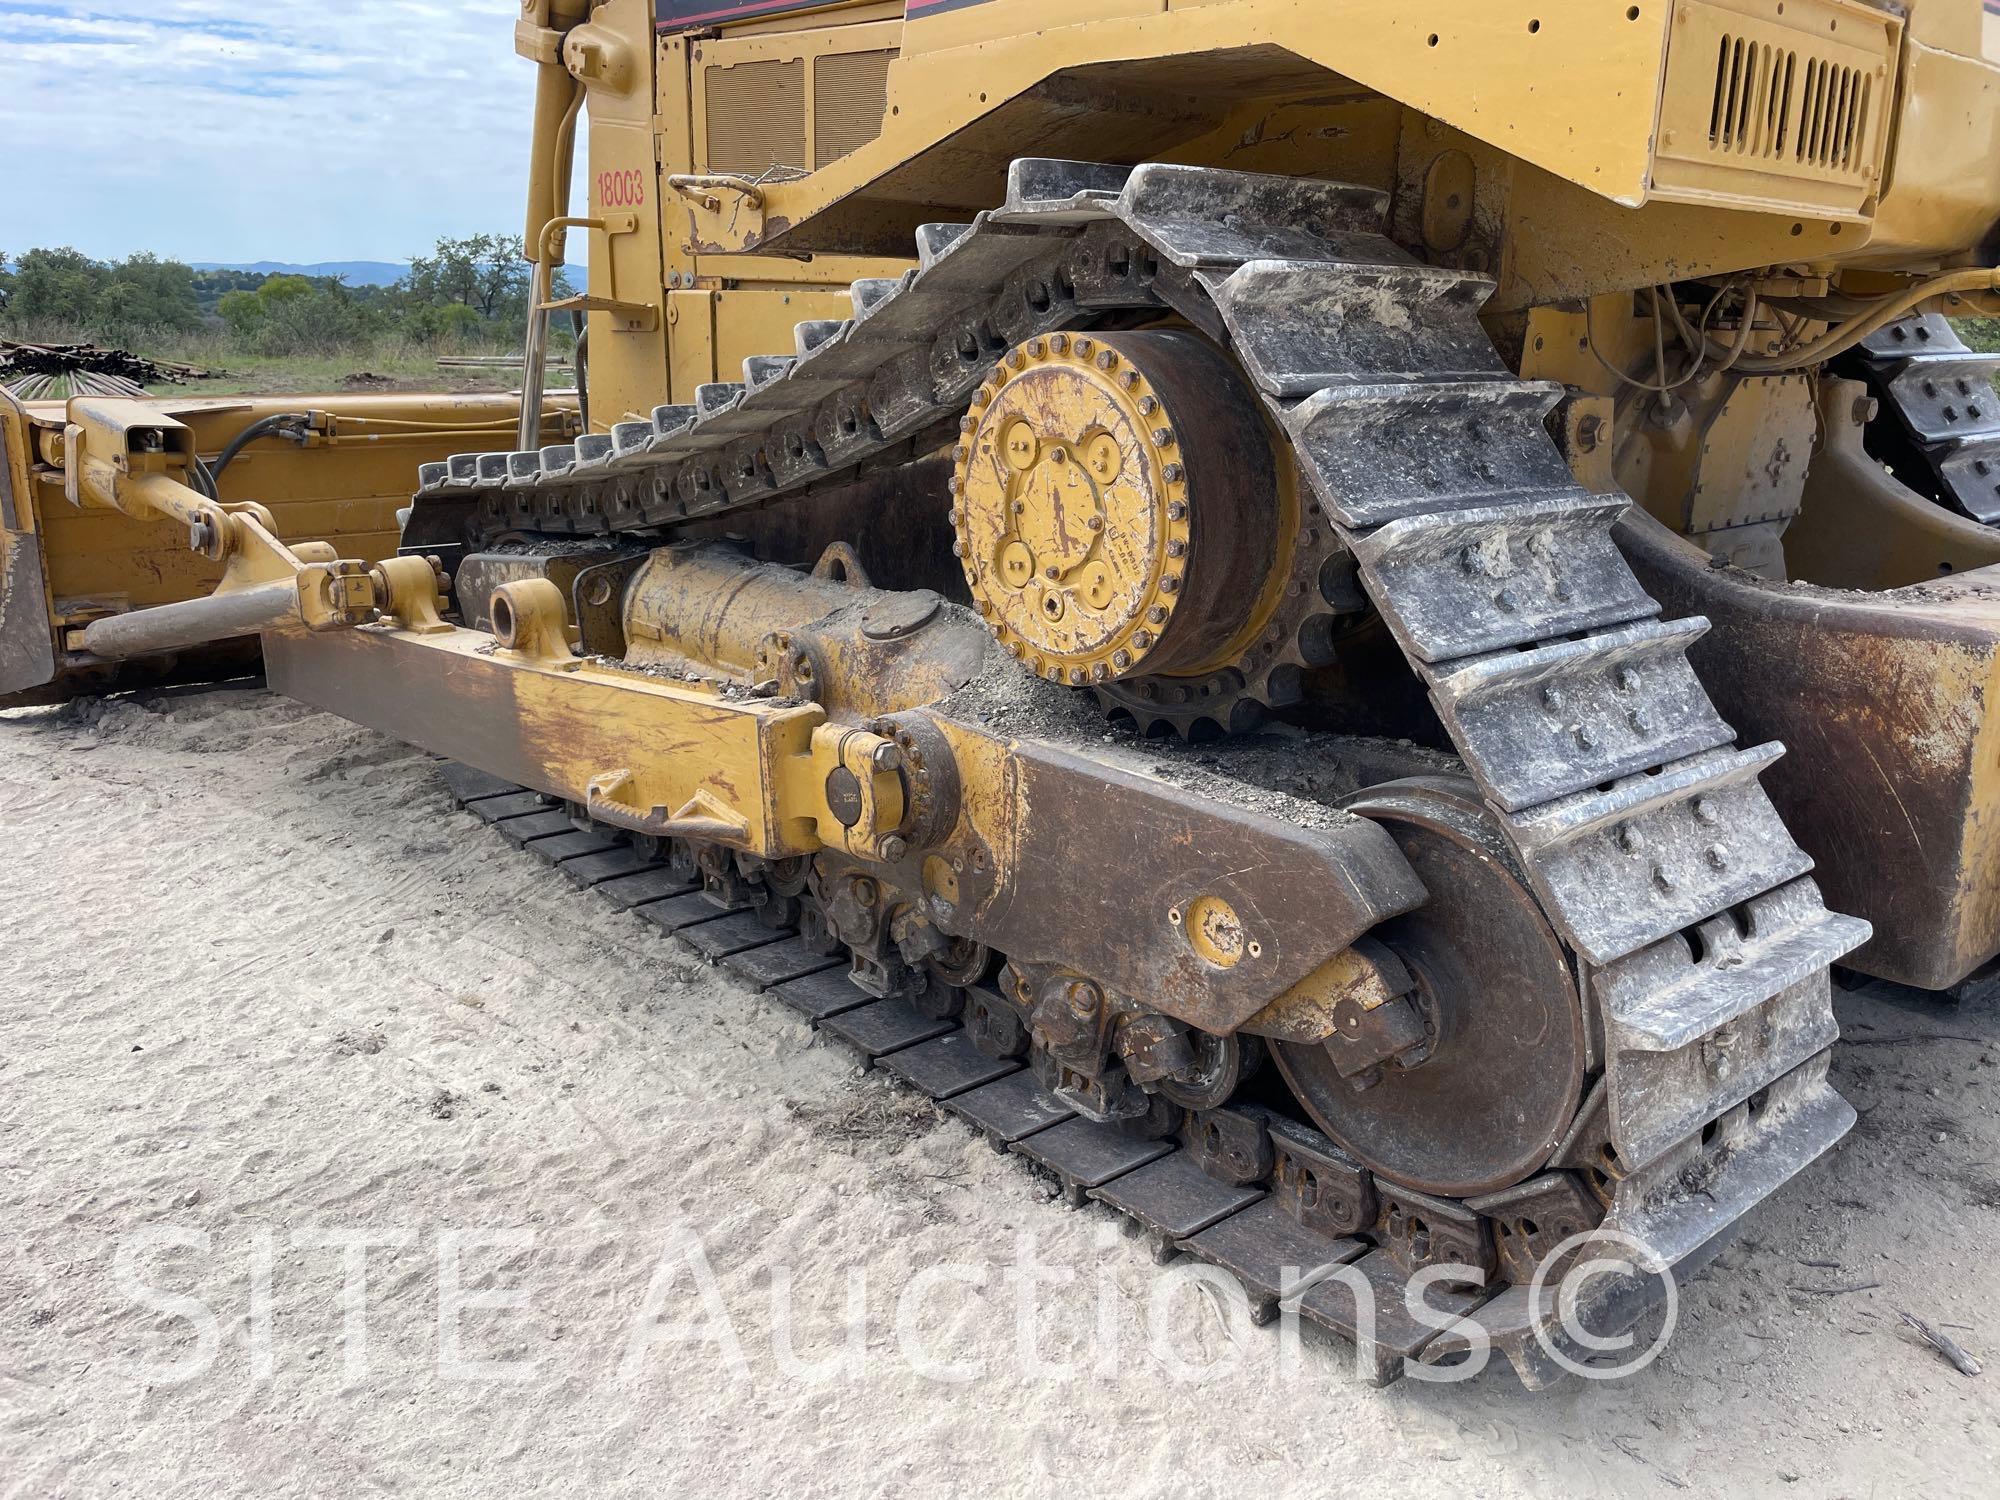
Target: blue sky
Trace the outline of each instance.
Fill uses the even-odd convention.
[[[0,0],[0,252],[64,243],[101,258],[148,249],[187,260],[404,260],[444,235],[520,228],[534,69],[513,53],[514,0]]]

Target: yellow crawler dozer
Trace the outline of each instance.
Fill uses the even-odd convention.
[[[523,0],[516,43],[540,74],[527,225],[540,288],[523,397],[5,405],[0,690],[20,703],[217,670],[258,649],[271,686],[444,755],[460,801],[504,836],[714,958],[1155,1238],[1362,1342],[1381,1378],[1467,1352],[1475,1324],[1537,1385],[1642,1311],[1657,1283],[1594,1276],[1566,1322],[1544,1284],[1583,1263],[1694,1269],[1753,1207],[1837,1141],[1855,1115],[1828,1083],[1831,965],[1946,989],[2000,952],[2000,397],[1952,320],[2000,309],[2000,33],[1977,0],[1429,0],[836,0]],[[539,389],[547,317],[588,318],[582,399]],[[571,235],[588,237],[588,291],[558,304],[547,293]],[[566,202],[580,135],[591,201]],[[1302,1288],[1287,1268],[1352,1268]]]

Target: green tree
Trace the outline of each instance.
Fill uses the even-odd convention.
[[[398,327],[406,334],[423,343],[465,348],[492,339],[496,328],[469,305],[452,303],[444,306],[421,307],[403,312]]]
[[[431,255],[415,257],[398,290],[411,308],[468,307],[487,323],[524,323],[530,291],[530,270],[524,258],[521,235],[486,235],[439,239]]]
[[[37,249],[24,253],[15,272],[11,313],[18,318],[87,324],[94,312],[97,295],[108,282],[108,269],[70,248]]]
[[[353,347],[381,329],[380,319],[337,278],[309,278],[293,275],[278,275],[266,278],[255,290],[228,291],[218,301],[218,312],[236,342],[252,352],[270,355],[309,353]]]
[[[245,352],[279,355],[353,349],[384,333],[440,347],[500,349],[516,346],[525,328],[531,290],[529,265],[521,259],[521,236],[495,234],[442,239],[393,287],[349,287],[340,279],[230,271],[194,272],[183,263],[141,253],[116,262],[96,261],[71,248],[35,248],[16,257],[0,255],[0,312],[9,327],[32,337],[83,337],[139,347],[158,336],[221,326]],[[569,321],[558,318],[550,333],[555,346],[569,347]],[[556,297],[571,295],[567,277],[556,278]]]
[[[11,277],[7,307],[10,318],[21,321],[65,323],[96,337],[119,338],[145,331],[181,331],[199,326],[200,314],[189,266],[145,253],[116,262],[97,262],[71,248],[37,248],[22,254]]]

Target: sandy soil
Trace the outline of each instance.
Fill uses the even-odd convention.
[[[590,900],[450,807],[426,759],[377,735],[253,692],[223,690],[20,712],[0,720],[0,1141],[0,1495],[665,1493],[1258,1495],[1284,1493],[1939,1495],[1989,1492],[2000,1461],[2000,1369],[1968,1380],[1900,1324],[1898,1307],[1938,1322],[1990,1366],[2000,1354],[2000,1026],[1990,1002],[1953,1009],[1872,988],[1841,1000],[1850,1038],[1836,1072],[1863,1119],[1847,1146],[1790,1187],[1685,1297],[1666,1352],[1641,1376],[1531,1396],[1501,1367],[1464,1386],[1360,1386],[1339,1342],[1311,1338],[1291,1371],[1273,1330],[1230,1332],[1225,1300],[1167,1279],[1106,1210],[1066,1211],[1043,1183],[639,922]],[[774,1278],[789,1269],[799,1360],[839,1351],[851,1276],[860,1278],[861,1366],[817,1381],[784,1366],[771,1334]],[[920,1357],[976,1366],[957,1383],[923,1374],[898,1335],[899,1290],[938,1264],[985,1269],[984,1288],[945,1278],[906,1307]],[[1023,1367],[1016,1310],[1025,1233],[1046,1274],[1032,1346],[1061,1373]],[[365,1348],[342,1312],[348,1262],[326,1231],[401,1241],[365,1250]],[[737,1336],[648,1339],[664,1318]],[[1154,1311],[1173,1338],[1156,1350],[1143,1333]],[[513,1287],[517,1306],[460,1302]]]

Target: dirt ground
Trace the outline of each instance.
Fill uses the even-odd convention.
[[[372,733],[249,690],[214,690],[18,712],[0,718],[0,1289],[0,1495],[300,1495],[1076,1493],[1188,1497],[1309,1493],[1873,1495],[1991,1493],[2000,1464],[2000,1023],[1989,1000],[1953,1008],[1873,986],[1846,996],[1836,1080],[1862,1113],[1855,1135],[1762,1211],[1709,1275],[1686,1288],[1665,1352],[1640,1375],[1529,1395],[1501,1364],[1469,1384],[1361,1386],[1343,1343],[1309,1337],[1289,1369],[1276,1331],[1237,1329],[1226,1299],[1159,1270],[1105,1209],[1066,1210],[1043,1182],[640,922],[589,898],[451,807],[426,758]],[[1942,1326],[1989,1368],[1962,1376],[1899,1321],[1904,1308]],[[859,1352],[817,1377],[797,1365],[841,1352],[852,1292]]]

